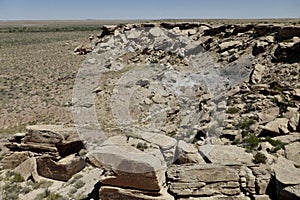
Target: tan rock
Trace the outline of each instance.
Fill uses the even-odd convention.
[[[36,159],[35,157],[31,157],[22,163],[17,167],[16,167],[14,171],[19,174],[25,179],[23,180],[27,180],[31,177],[32,177],[34,181],[38,182],[41,179],[37,172],[37,168]]]
[[[264,124],[272,121],[276,119],[276,118],[279,114],[279,108],[277,107],[271,107],[273,108],[269,108],[257,114],[259,118],[259,122],[260,124]]]
[[[268,123],[264,126],[262,126],[262,128],[266,133],[270,133],[273,136],[275,136],[287,134],[289,133],[288,126],[289,120],[285,118],[277,118],[273,121]]]
[[[25,137],[23,142],[25,143],[29,142],[38,143],[42,143],[55,144],[60,142],[65,139],[64,138],[64,137],[61,132],[61,131],[65,132],[64,128],[63,126],[51,125],[35,125],[33,126],[27,126],[26,129],[27,133]]]
[[[201,146],[199,150],[211,163],[216,164],[228,165],[241,164],[251,164],[252,162],[252,158],[253,158],[252,154],[245,152],[245,149],[243,148],[232,145],[203,145],[205,146]]]
[[[242,45],[242,42],[238,41],[230,41],[228,42],[224,42],[219,45],[220,51],[221,52],[225,51],[232,48],[237,47]]]
[[[25,151],[27,152],[15,152],[10,155],[9,155],[5,157],[1,160],[0,165],[2,169],[13,169],[32,156],[33,156],[32,153]]]
[[[116,187],[106,186],[101,187],[99,194],[101,200],[117,200],[124,199],[137,200],[172,200],[175,198],[168,194],[166,190],[163,190],[159,193],[155,193],[147,191],[142,191],[130,189],[124,189]]]
[[[300,167],[300,142],[293,142],[295,143],[290,143],[292,144],[285,145],[285,150],[286,158],[289,160],[293,161],[296,165]]]
[[[300,169],[295,167],[293,162],[286,159],[282,157],[279,157],[276,162],[271,166],[275,172],[275,175],[278,182],[285,185],[293,185],[300,184]]]
[[[279,191],[279,199],[286,200],[291,200],[300,199],[300,184],[296,185],[290,186],[288,186]]]
[[[85,166],[85,161],[81,158],[74,155],[71,155],[58,161],[57,162],[53,160],[54,159],[48,156],[38,157],[37,160],[37,168],[38,174],[44,177],[50,178],[51,179],[65,181],[69,180],[72,176],[82,170]]]
[[[240,191],[238,170],[229,167],[221,166],[210,164],[203,165],[191,164],[187,164],[183,165],[178,166],[174,165],[169,168],[167,172],[167,177],[170,182],[169,190],[177,196],[185,197],[202,196],[227,195],[233,196],[240,194]]]
[[[144,152],[130,146],[107,145],[100,148],[93,152],[89,153],[88,157],[94,157],[94,159],[97,163],[95,164],[99,166],[104,166],[108,169],[112,170],[114,174],[108,174],[105,176],[101,177],[101,182],[105,184],[142,190],[159,191],[166,180],[164,175],[166,166],[160,158],[154,156],[150,153]]]

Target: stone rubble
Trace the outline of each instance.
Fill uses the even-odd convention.
[[[106,138],[101,138],[101,145],[94,145],[80,139],[75,127],[58,125],[40,125],[28,126],[25,133],[18,133],[11,137],[6,145],[11,151],[0,162],[0,194],[0,199],[5,199],[9,187],[18,188],[19,199],[33,199],[40,195],[58,194],[67,199],[109,199],[161,200],[176,199],[180,200],[195,199],[247,199],[263,200],[272,199],[287,200],[300,198],[300,171],[299,167],[300,127],[300,84],[299,80],[300,26],[296,25],[258,24],[226,24],[221,25],[192,22],[155,22],[147,23],[103,26],[102,33],[89,37],[90,43],[79,46],[73,51],[77,54],[91,54],[91,59],[86,63],[89,70],[96,66],[104,76],[90,89],[97,102],[82,105],[78,103],[74,105],[75,109],[90,111],[96,109],[98,121],[102,123]],[[131,101],[131,105],[126,109],[126,101]],[[132,116],[125,115],[129,109]],[[133,67],[150,65],[143,68]],[[77,131],[81,128],[77,123]]]

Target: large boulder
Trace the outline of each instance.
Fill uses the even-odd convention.
[[[102,184],[108,185],[112,185],[122,187],[133,188],[143,190],[155,191],[159,191],[165,180],[164,174],[165,170],[165,166],[161,162],[160,160],[152,155],[143,152],[131,151],[127,148],[121,147],[108,146],[96,151],[92,153],[87,157],[93,157],[104,166],[110,168],[113,172],[108,174],[105,176],[101,177]]]

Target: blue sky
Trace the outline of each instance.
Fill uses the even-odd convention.
[[[300,0],[213,0],[0,0],[0,20],[20,20],[59,19],[63,20],[70,19],[76,20],[81,19],[155,19],[178,18],[300,18]]]

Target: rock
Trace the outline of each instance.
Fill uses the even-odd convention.
[[[300,98],[300,89],[294,89],[295,93],[295,96],[298,98]]]
[[[287,134],[289,133],[288,126],[289,120],[285,118],[276,118],[275,120],[268,123],[264,126],[260,127],[263,129],[263,133],[269,135],[275,136]]]
[[[286,144],[290,143],[295,142],[298,140],[300,140],[300,133],[296,132],[292,133],[291,133],[288,135],[278,136],[273,138],[273,140],[277,140],[281,141],[281,142]]]
[[[297,43],[291,43],[287,45],[283,43],[280,43],[276,49],[275,49],[273,62],[278,62],[295,63],[300,61],[299,55],[300,51],[300,42]]]
[[[55,144],[61,142],[63,139],[64,141],[64,136],[59,132],[63,131],[64,132],[65,131],[63,126],[49,125],[35,125],[33,126],[27,126],[26,129],[27,133],[25,137],[23,142],[25,143],[29,142],[38,143],[42,143]]]
[[[201,146],[199,150],[204,157],[214,164],[230,165],[239,164],[237,165],[244,164],[251,164],[252,162],[252,158],[253,158],[252,154],[245,152],[245,149],[243,148],[232,145],[203,145],[205,146]]]
[[[267,195],[253,195],[253,200],[271,200],[269,196]]]
[[[234,196],[218,195],[217,195],[209,197],[199,197],[201,198],[195,197],[179,198],[177,199],[180,200],[249,200],[251,199],[243,194],[241,194]]]
[[[284,26],[286,27],[281,27],[278,32],[278,36],[280,40],[283,40],[290,39],[296,36],[299,37],[300,37],[300,27],[298,26]]]
[[[113,171],[113,175],[108,174],[108,175],[101,177],[101,183],[116,186],[131,188],[142,190],[159,191],[161,187],[165,181],[164,173],[165,169],[165,164],[158,158],[148,153],[143,152],[133,147],[129,146],[118,146],[116,144],[104,146],[91,153],[89,153],[88,157],[95,157],[91,159],[97,161],[96,165],[101,166],[101,165]]]
[[[91,167],[87,167],[80,172],[76,174],[67,182],[66,182],[64,186],[60,188],[56,191],[54,192],[59,194],[67,199],[72,199],[75,197],[81,197],[81,199],[88,199],[88,195],[94,192],[95,193],[97,189],[96,189],[100,183],[99,181],[102,174],[103,174],[103,170],[101,169]],[[70,195],[70,191],[74,191],[74,193],[72,193],[72,198]]]
[[[293,162],[286,159],[282,157],[279,157],[275,163],[271,166],[275,172],[276,180],[280,183],[286,186],[287,185],[295,185],[300,184],[300,169],[295,167]]]
[[[278,107],[273,107],[266,109],[261,112],[257,114],[259,118],[259,124],[265,124],[275,120],[278,115],[279,115],[280,111]]]
[[[74,49],[74,53],[78,55],[85,55],[91,52],[92,52],[93,49],[91,44],[82,44],[78,46]]]
[[[268,45],[268,43],[266,42],[260,41],[256,43],[253,47],[252,54],[255,56],[259,55],[261,53],[265,52]]]
[[[37,171],[36,157],[32,157],[28,159],[15,168],[15,170],[14,171],[19,174],[25,179],[23,180],[28,180],[31,176],[35,182],[39,182],[41,178],[38,174]]]
[[[15,152],[10,155],[7,156],[2,159],[0,163],[1,169],[13,169],[15,168],[23,162],[33,156],[32,153],[25,151],[27,152]]]
[[[7,147],[8,148],[13,151],[29,151],[39,153],[43,153],[47,152],[53,154],[53,155],[57,155],[57,149],[54,144],[50,144],[44,143],[46,144],[40,143],[35,143],[29,142],[25,144],[24,143],[18,144],[20,143],[10,143],[6,145]]]
[[[198,152],[197,148],[194,145],[186,143],[185,141],[181,140],[178,143],[177,147],[178,157],[176,161],[176,163],[181,164],[193,163],[204,164],[205,162]]]
[[[117,200],[124,199],[137,200],[172,200],[175,198],[171,196],[171,195],[166,192],[168,191],[161,191],[160,193],[156,193],[145,191],[141,191],[130,189],[125,189],[116,187],[108,186],[104,186],[100,188],[100,190],[99,195],[101,200]]]
[[[81,158],[74,155],[71,155],[58,161],[57,162],[53,160],[54,159],[48,156],[37,157],[37,168],[38,174],[44,177],[50,178],[51,179],[65,181],[69,180],[72,176],[82,170],[85,166],[85,161]]]
[[[287,159],[292,161],[296,163],[295,164],[299,167],[300,167],[300,142],[296,142],[286,145],[285,146],[285,154]]]
[[[209,164],[202,165],[192,164],[186,164],[184,165],[180,165],[178,166],[174,165],[170,167],[167,172],[167,177],[169,181],[169,189],[171,193],[176,196],[183,197],[204,197],[218,195],[225,195],[232,196],[240,194],[239,177],[238,170],[228,167]]]
[[[227,30],[227,25],[222,25],[224,26],[220,26],[208,29],[204,31],[204,36],[214,36],[223,32],[225,32],[226,28]]]
[[[223,52],[229,49],[230,49],[241,46],[242,44],[242,42],[238,41],[231,41],[229,42],[224,42],[219,45],[220,52]]]
[[[279,191],[278,198],[279,196],[279,200],[293,200],[300,199],[300,184],[292,186],[288,186]]]
[[[251,169],[255,178],[256,193],[260,195],[263,195],[268,193],[268,190],[270,190],[272,182],[272,176],[270,175],[273,175],[269,166],[261,164],[256,166],[251,167]]]
[[[65,157],[69,155],[77,153],[82,149],[84,148],[83,142],[78,138],[67,141],[63,141],[59,143],[56,144],[56,147],[58,152],[61,157]]]
[[[21,143],[21,141],[26,135],[26,133],[18,133],[14,134],[10,139],[9,137],[9,142],[12,142]]]
[[[254,67],[254,69],[250,77],[251,77],[251,82],[254,83],[260,83],[264,72],[266,68],[265,66],[260,64],[256,64]]]
[[[256,182],[255,177],[252,172],[248,167],[244,166],[242,166],[240,171],[239,173],[241,185],[241,188],[248,193],[253,195],[254,194],[256,193]]]

